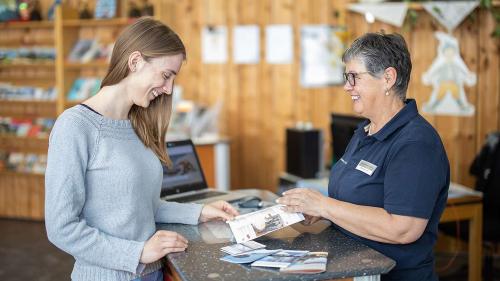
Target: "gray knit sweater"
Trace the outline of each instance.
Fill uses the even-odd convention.
[[[197,204],[167,203],[159,199],[162,179],[162,168],[159,160],[152,151],[144,146],[134,131],[129,120],[114,120],[106,118],[82,106],[78,105],[67,110],[57,119],[50,136],[47,168],[45,178],[45,215],[46,227],[49,240],[62,250],[72,255],[76,260],[71,277],[74,281],[85,280],[105,281],[112,280],[131,280],[161,268],[160,262],[144,265],[139,263],[144,244],[155,232],[155,222],[197,224],[202,206]]]

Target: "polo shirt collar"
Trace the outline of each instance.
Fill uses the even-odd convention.
[[[413,99],[407,99],[405,102],[405,106],[384,126],[381,130],[371,136],[379,141],[383,141],[394,132],[401,127],[405,125],[416,116],[418,115],[418,112],[415,100]],[[364,129],[371,121],[367,120],[359,125],[358,129]]]

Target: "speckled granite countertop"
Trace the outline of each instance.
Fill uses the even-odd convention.
[[[329,253],[328,257],[327,272],[312,275],[284,274],[277,270],[268,268],[253,268],[248,265],[239,265],[218,260],[225,255],[219,248],[231,244],[231,232],[227,224],[222,222],[210,222],[195,226],[176,224],[159,224],[157,228],[178,232],[189,240],[187,252],[170,254],[167,258],[176,270],[182,280],[191,281],[216,280],[236,280],[240,281],[251,280],[323,280],[362,276],[378,275],[389,272],[396,264],[393,260],[370,248],[346,236],[330,225],[329,221],[320,221],[308,227],[297,224],[257,239],[255,241],[265,244],[268,249],[285,249],[319,251],[325,251]]]

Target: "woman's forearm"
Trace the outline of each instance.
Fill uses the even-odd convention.
[[[411,221],[403,222],[398,218],[390,214],[382,208],[376,207],[358,205],[341,201],[331,198],[325,197],[322,208],[323,212],[322,216],[348,231],[364,238],[384,243],[399,244],[412,243],[415,239],[415,234],[411,226]]]

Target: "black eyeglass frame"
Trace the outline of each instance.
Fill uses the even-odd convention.
[[[358,75],[363,74],[368,74],[371,72],[366,71],[364,72],[353,72],[343,73],[344,79],[344,85],[345,83],[345,82],[349,82],[349,85],[353,87],[356,85],[356,78],[358,78]]]

